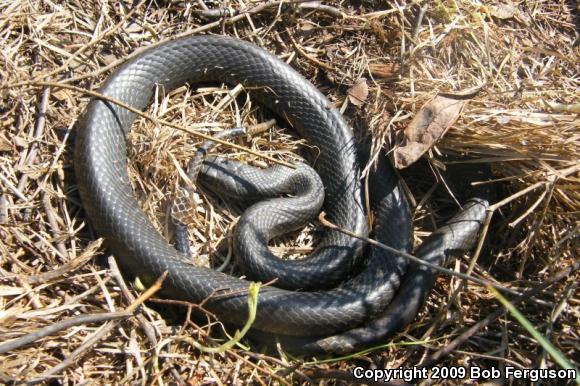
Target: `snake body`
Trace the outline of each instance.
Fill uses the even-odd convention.
[[[144,52],[115,71],[100,89],[100,93],[142,110],[149,104],[157,85],[167,91],[186,83],[217,81],[243,85],[255,89],[253,95],[270,110],[287,121],[319,151],[314,167],[319,174],[325,191],[324,209],[330,222],[358,234],[367,235],[367,229],[356,144],[350,129],[340,114],[317,89],[288,65],[257,46],[237,39],[214,36],[197,36],[166,43]],[[320,239],[317,249],[309,259],[290,264],[290,271],[279,273],[288,288],[307,288],[309,291],[296,291],[270,286],[264,286],[259,295],[258,312],[252,329],[256,336],[276,339],[303,352],[346,352],[383,339],[413,318],[434,274],[413,266],[405,276],[407,262],[400,256],[373,247],[368,257],[360,257],[364,246],[359,240],[335,231],[327,231]],[[98,234],[106,239],[110,249],[119,259],[123,269],[142,278],[155,278],[168,271],[163,290],[166,295],[194,302],[208,300],[204,306],[215,313],[221,321],[235,325],[243,324],[247,315],[247,297],[248,281],[209,269],[185,264],[175,248],[157,232],[140,208],[130,185],[127,171],[126,140],[135,114],[110,102],[94,98],[80,121],[75,151],[75,168],[80,195],[89,220]],[[409,251],[411,229],[408,207],[392,170],[385,168],[378,179],[373,205],[377,219],[374,236],[377,240],[403,251]],[[485,200],[472,200],[462,211],[425,241],[415,254],[439,263],[450,250],[465,250],[471,248],[477,235],[487,204]],[[231,171],[214,159],[219,165],[206,164],[201,173],[223,179]],[[261,222],[265,216],[254,216],[255,221]],[[320,282],[322,289],[314,289],[315,282]],[[250,252],[260,246],[250,243]]]

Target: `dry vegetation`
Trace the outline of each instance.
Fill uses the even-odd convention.
[[[298,1],[152,1],[112,2],[12,0],[0,2],[0,92],[0,343],[84,314],[122,312],[113,320],[77,324],[0,355],[0,383],[50,379],[57,384],[114,383],[155,384],[284,384],[314,382],[350,383],[348,370],[358,365],[386,368],[422,364],[536,367],[556,367],[544,350],[513,318],[497,312],[502,307],[487,289],[471,284],[464,288],[457,279],[441,276],[421,315],[386,348],[327,363],[295,360],[282,354],[265,356],[238,348],[219,354],[204,354],[176,338],[190,337],[209,345],[208,332],[220,339],[220,326],[188,320],[182,314],[193,306],[178,306],[176,315],[158,314],[159,306],[150,302],[133,317],[126,314],[139,304],[138,292],[126,288],[111,259],[87,226],[75,188],[71,157],[75,123],[90,98],[78,90],[42,85],[43,80],[94,91],[114,68],[136,49],[180,36],[203,33],[224,34],[251,41],[284,59],[315,84],[347,117],[360,135],[372,135],[374,150],[397,147],[404,129],[424,104],[438,94],[460,95],[468,101],[456,123],[426,156],[418,171],[402,171],[412,199],[418,241],[434,228],[436,208],[445,206],[431,195],[433,183],[423,177],[441,164],[440,154],[467,154],[492,166],[500,203],[495,211],[485,247],[474,268],[474,274],[523,293],[545,282],[551,285],[517,307],[576,367],[580,366],[578,273],[557,274],[577,262],[580,201],[580,161],[578,9],[575,1],[526,1],[489,3],[461,0],[415,1],[339,1],[322,7]],[[160,232],[167,232],[168,200],[179,181],[179,168],[184,168],[199,141],[187,133],[140,119],[134,126],[129,157],[136,193]],[[148,113],[186,127],[208,132],[235,125],[264,122],[264,113],[238,87],[206,86],[202,88],[181,88],[158,98]],[[193,252],[219,266],[228,254],[228,238],[239,212],[214,197],[200,195],[195,223],[190,228]],[[304,144],[279,125],[258,137],[237,142],[276,158],[287,159]],[[308,251],[312,241],[308,231],[280,239],[275,250],[288,256]],[[451,345],[460,333],[496,311],[496,319]],[[467,271],[469,255],[450,262],[451,269]],[[263,161],[238,151],[228,151],[260,165]]]

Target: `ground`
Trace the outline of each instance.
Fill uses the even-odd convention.
[[[388,369],[435,366],[490,369],[559,368],[580,365],[578,329],[580,314],[577,279],[580,196],[579,43],[579,9],[576,1],[348,1],[326,2],[280,1],[204,1],[62,2],[18,0],[0,3],[0,78],[2,126],[0,130],[0,343],[82,315],[102,313],[112,320],[92,320],[51,331],[47,336],[0,354],[0,382],[49,381],[53,384],[117,383],[166,384],[352,384],[355,367]],[[372,157],[384,157],[383,148],[399,168],[411,206],[417,243],[431,232],[456,204],[448,192],[444,171],[451,158],[489,165],[493,173],[494,210],[481,254],[455,257],[446,266],[464,274],[473,262],[473,275],[520,293],[534,292],[525,301],[510,293],[507,297],[538,332],[554,345],[555,353],[510,312],[488,288],[441,274],[425,306],[414,322],[379,348],[341,358],[293,358],[282,352],[264,355],[239,346],[218,354],[203,353],[180,337],[211,345],[223,337],[214,319],[205,323],[182,316],[196,305],[178,304],[171,317],[166,300],[151,300],[132,317],[114,312],[133,311],[147,295],[122,279],[112,258],[87,223],[75,185],[72,156],[77,121],[100,84],[136,50],[172,39],[197,34],[229,35],[252,42],[281,58],[310,80],[344,115],[358,136],[372,139]],[[160,231],[167,235],[168,203],[200,139],[189,133],[141,117],[133,126],[128,157],[133,186],[143,208]],[[235,125],[255,125],[269,118],[241,87],[217,85],[177,89],[157,97],[148,115],[208,134]],[[219,266],[229,253],[229,237],[239,213],[238,206],[201,193],[189,230],[194,255]],[[256,151],[259,156],[221,147],[217,150],[257,165],[269,164],[259,154],[282,160],[295,159],[294,152],[309,147],[280,122],[263,134],[235,142]],[[290,258],[310,250],[316,221],[305,230],[277,240],[273,251]],[[464,384],[448,373],[447,380],[428,380],[423,383]],[[448,106],[451,99],[457,108],[444,114],[432,106]],[[435,124],[422,133],[420,118]],[[523,384],[524,380],[500,379],[496,383]]]

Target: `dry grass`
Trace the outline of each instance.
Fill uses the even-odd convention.
[[[90,98],[72,90],[33,86],[41,80],[60,82],[94,90],[118,63],[136,49],[183,34],[208,32],[236,36],[255,43],[293,64],[341,109],[360,135],[371,134],[375,150],[396,146],[401,132],[424,103],[438,93],[471,94],[459,120],[426,157],[433,167],[440,154],[468,154],[492,165],[503,198],[513,197],[495,211],[486,249],[475,266],[474,273],[522,292],[548,280],[577,259],[580,203],[580,154],[579,86],[578,11],[574,2],[536,1],[484,6],[475,1],[395,2],[386,7],[378,1],[346,1],[332,7],[313,9],[312,4],[235,1],[205,2],[209,8],[228,7],[239,13],[228,20],[202,18],[204,2],[97,2],[94,6],[78,0],[65,3],[13,0],[0,3],[1,84],[0,179],[0,343],[78,315],[127,310],[135,304],[134,292],[125,288],[111,260],[96,264],[93,258],[106,252],[85,224],[72,176],[71,147],[75,134],[73,126]],[[414,366],[451,342],[461,332],[500,307],[486,289],[471,285],[457,293],[458,280],[442,277],[420,316],[385,349],[332,363],[303,363],[280,356],[266,356],[238,349],[215,355],[203,354],[173,339],[188,336],[209,344],[208,331],[219,337],[220,326],[214,322],[201,326],[190,320],[163,318],[152,308],[142,308],[138,317],[75,326],[54,333],[32,344],[0,355],[0,382],[31,380],[48,373],[61,383],[212,384],[284,384],[308,382],[308,376],[349,383],[347,371],[357,365],[384,367]],[[139,119],[132,134],[129,165],[137,196],[160,232],[167,233],[168,199],[179,182],[179,168],[184,168],[199,141],[188,134]],[[252,124],[266,120],[264,113],[239,88],[222,86],[217,88],[179,89],[158,98],[148,113],[183,126],[206,132],[241,124]],[[440,361],[441,365],[514,366],[522,367],[555,366],[539,345],[510,317],[502,317],[476,333]],[[530,321],[579,367],[578,329],[580,314],[576,272],[518,306]],[[238,213],[236,205],[200,195],[195,225],[190,227],[193,252],[218,266],[229,251],[228,238]],[[305,144],[279,125],[257,138],[237,142],[276,158],[288,160]],[[441,206],[429,195],[431,185],[409,172],[403,173],[413,198],[418,240],[433,229],[433,209]],[[275,250],[291,257],[308,250],[313,242],[308,231],[280,239]],[[364,76],[370,91],[366,102],[359,107],[347,98],[347,90]],[[235,156],[260,165],[263,161],[238,151],[227,150]],[[450,267],[465,272],[469,258],[458,258]],[[50,370],[68,359],[73,365],[53,374]]]

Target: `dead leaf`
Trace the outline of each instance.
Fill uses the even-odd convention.
[[[304,22],[299,24],[299,29],[304,32],[306,32],[314,30],[316,28],[313,24]]]
[[[396,63],[374,63],[369,65],[369,72],[373,77],[383,79],[387,78],[391,78],[398,75],[400,69],[400,65]]]
[[[10,141],[3,136],[5,135],[0,134],[0,152],[7,152],[11,150],[12,149],[12,145]]]
[[[366,100],[369,92],[367,83],[365,78],[361,78],[348,90],[348,94],[349,100],[353,105],[357,106],[361,106]]]
[[[52,91],[52,96],[54,96],[57,100],[66,104],[66,106],[72,108],[75,104],[77,102],[73,97],[72,93],[69,90],[61,89],[53,92]]]
[[[394,150],[395,166],[400,169],[407,167],[416,161],[437,142],[455,122],[459,116],[466,101],[465,99],[455,99],[438,95],[423,106],[404,131],[405,136],[401,145]]]
[[[501,19],[509,19],[515,17],[519,12],[517,6],[509,2],[505,2],[497,5],[492,5],[488,7],[491,15],[496,18]]]

